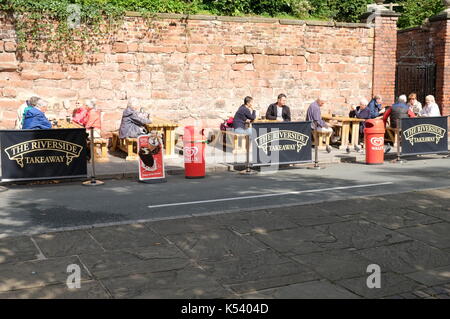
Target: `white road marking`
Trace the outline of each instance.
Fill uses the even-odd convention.
[[[295,191],[283,193],[278,193],[257,195],[249,196],[236,197],[217,199],[197,201],[185,202],[164,204],[156,205],[151,205],[147,208],[156,208],[165,207],[178,206],[198,204],[218,202],[239,200],[259,198],[272,197],[277,196],[296,195],[306,193],[311,193],[336,190],[341,190],[359,188],[363,188],[393,184],[393,182],[382,182],[384,183],[368,184],[359,185],[336,187],[331,188],[315,189],[299,191]]]

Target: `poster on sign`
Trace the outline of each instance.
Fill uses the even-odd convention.
[[[142,135],[137,138],[138,143],[139,169],[139,180],[143,182],[154,183],[161,182],[165,182],[165,174],[163,156],[163,144],[162,139],[160,133],[153,131],[147,135]]]

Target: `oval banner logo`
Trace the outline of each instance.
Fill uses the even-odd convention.
[[[382,137],[376,138],[378,137],[372,137],[370,140],[371,144],[376,147],[379,147],[384,145],[384,138]]]

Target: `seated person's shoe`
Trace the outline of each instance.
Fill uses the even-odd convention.
[[[328,144],[326,147],[326,151],[329,153],[331,153],[332,149]]]
[[[356,145],[354,147],[355,151],[359,153],[363,151],[362,150],[360,146]]]
[[[349,146],[347,146],[346,151],[348,153],[352,152],[351,151]]]
[[[388,143],[388,145],[386,145],[384,152],[384,154],[386,154],[390,152],[391,151],[391,147]]]

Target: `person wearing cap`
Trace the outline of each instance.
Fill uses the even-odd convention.
[[[43,112],[48,104],[45,100],[39,99],[36,106],[28,109],[25,114],[22,129],[51,129],[52,125]]]

